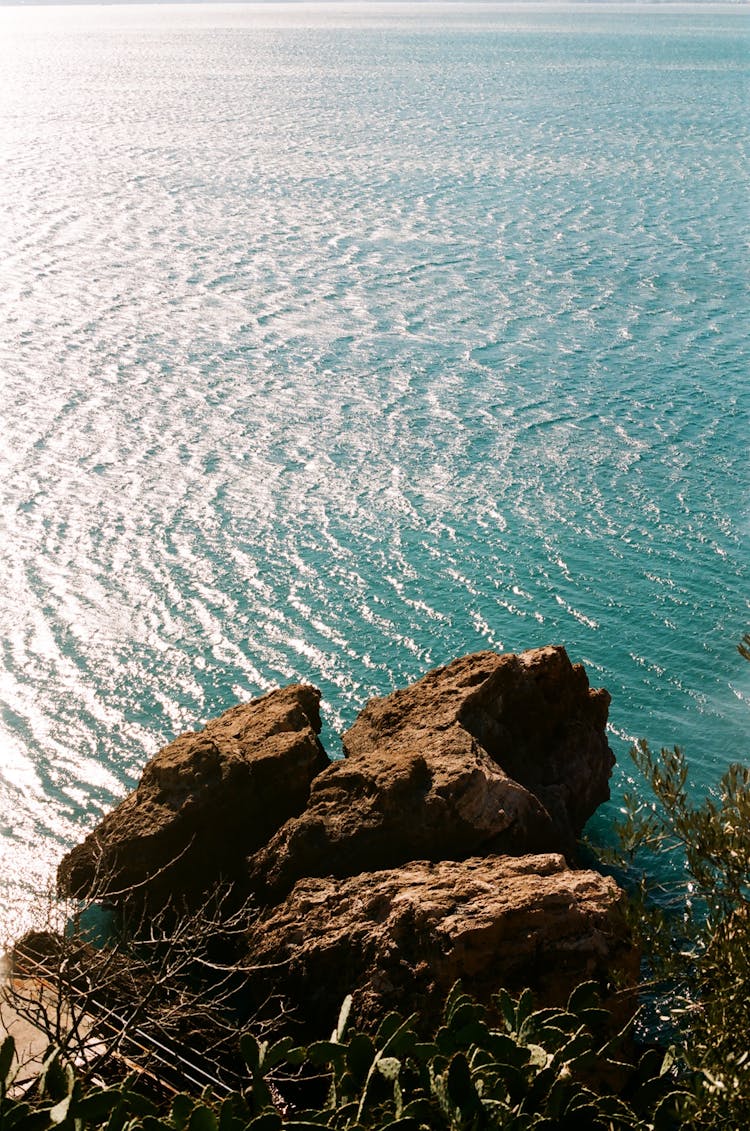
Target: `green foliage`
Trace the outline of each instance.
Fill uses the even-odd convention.
[[[318,1041],[303,1050],[287,1037],[271,1045],[247,1034],[240,1040],[250,1085],[247,1095],[236,1094],[221,1103],[210,1096],[177,1095],[165,1111],[136,1092],[133,1079],[114,1087],[83,1090],[71,1067],[52,1049],[38,1079],[35,1097],[11,1098],[13,1047],[10,1037],[0,1050],[0,1067],[5,1072],[0,1101],[0,1130],[31,1131],[83,1131],[88,1127],[114,1131],[313,1131],[322,1127],[350,1131],[480,1131],[485,1128],[611,1131],[636,1127],[666,1129],[679,1127],[688,1097],[674,1087],[662,1058],[649,1054],[638,1066],[629,1060],[629,1028],[613,1034],[610,1014],[600,1006],[598,986],[589,982],[573,992],[565,1008],[534,1009],[533,995],[527,989],[517,1000],[502,990],[489,1013],[455,986],[446,1000],[442,1023],[429,1041],[420,1036],[415,1016],[386,1015],[374,1036],[349,1029],[350,998],[344,1003],[338,1023],[329,1040]],[[328,1095],[322,1106],[280,1115],[284,1107],[279,1088],[285,1073],[300,1071],[328,1081]],[[634,1080],[646,1106],[632,1095]]]
[[[697,1128],[745,1127],[750,1117],[750,1054],[746,1044],[750,1021],[750,770],[738,764],[730,765],[715,794],[698,805],[692,803],[687,789],[688,767],[679,748],[654,754],[646,743],[639,743],[631,752],[636,765],[652,787],[653,800],[645,802],[626,797],[626,818],[618,828],[625,861],[642,876],[654,854],[673,856],[676,870],[666,900],[643,881],[638,899],[633,901],[633,922],[655,977],[670,987],[670,1004],[667,1018],[676,1031],[677,1059],[692,1087],[691,1125]]]

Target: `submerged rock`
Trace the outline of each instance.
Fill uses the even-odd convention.
[[[610,698],[605,690],[591,690],[582,665],[572,665],[563,647],[545,647],[516,655],[487,652],[466,656],[431,672],[409,687],[369,702],[343,740],[346,758],[332,765],[314,780],[306,810],[288,821],[249,862],[251,883],[264,901],[281,900],[301,877],[331,875],[343,878],[367,870],[391,868],[414,859],[458,859],[478,853],[525,854],[555,850],[571,858],[585,821],[609,795],[608,782],[614,760],[604,734]]]
[[[353,992],[356,1021],[367,1029],[389,1010],[419,1010],[422,1020],[430,1020],[454,982],[460,978],[463,989],[485,1002],[502,986],[514,991],[531,984],[543,1002],[562,1005],[574,986],[587,979],[608,980],[616,971],[637,976],[637,955],[630,942],[622,911],[622,894],[613,880],[587,870],[571,870],[560,855],[491,856],[460,861],[412,862],[397,869],[364,873],[345,879],[301,879],[283,903],[264,912],[248,934],[248,964],[261,968],[253,983],[258,1001],[275,994],[314,1033],[331,1028],[345,994]]]
[[[208,723],[204,730],[181,735],[148,762],[138,786],[87,838],[63,858],[58,871],[58,886],[69,895],[117,902],[125,895],[152,906],[163,906],[171,899],[193,902],[222,880],[235,881],[244,873],[244,858],[267,841],[285,820],[304,809],[313,777],[330,763],[318,739],[320,692],[307,685],[292,685],[231,709]]]

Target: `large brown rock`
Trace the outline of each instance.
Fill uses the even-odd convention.
[[[514,991],[531,984],[541,1002],[562,1004],[573,987],[588,978],[606,982],[616,972],[637,976],[637,954],[630,942],[622,911],[622,894],[613,880],[591,871],[569,869],[561,855],[547,854],[517,858],[492,856],[461,861],[413,862],[396,869],[362,874],[346,879],[309,879],[300,881],[282,904],[265,910],[249,934],[248,963],[259,968],[254,991],[259,1003],[269,994],[283,1000],[300,1021],[318,1033],[331,1029],[344,996],[352,991],[356,1020],[367,1028],[394,1007],[403,1013],[417,1008],[423,1021],[434,1020],[448,989],[460,978],[463,988],[487,1004],[501,986]]]
[[[563,647],[546,647],[518,654],[478,653],[437,669],[410,686],[369,703],[344,737],[345,759],[333,764],[314,780],[305,812],[289,820],[249,862],[250,881],[262,898],[270,902],[283,898],[300,878],[314,876],[348,876],[368,870],[390,868],[415,859],[460,859],[478,853],[529,853],[555,851],[572,857],[584,822],[609,795],[608,781],[614,759],[604,734],[610,697],[606,691],[590,689],[584,668],[571,663]]]
[[[345,759],[330,766],[319,741],[319,692],[308,686],[292,686],[228,711],[199,732],[183,735],[148,762],[139,785],[59,867],[60,886],[70,894],[118,901],[123,890],[151,909],[178,895],[193,903],[224,877],[240,896],[253,890],[265,905],[247,928],[248,1009],[252,1012],[269,999],[290,1005],[313,1034],[331,1026],[344,995],[354,991],[356,1020],[369,1027],[388,1009],[419,1010],[426,1024],[454,981],[486,1003],[501,985],[513,990],[531,984],[543,1002],[560,1002],[581,979],[607,979],[616,969],[635,978],[637,961],[622,914],[620,891],[610,878],[569,867],[583,824],[608,794],[612,759],[605,732],[610,695],[590,688],[582,666],[572,665],[563,647],[545,647],[516,655],[485,652],[461,658],[393,694],[370,702],[344,737]]]
[[[244,858],[267,841],[286,819],[302,810],[307,800],[311,781],[329,762],[320,742],[319,692],[308,685],[292,685],[231,709],[209,722],[204,730],[181,735],[146,764],[139,786],[62,860],[58,872],[59,887],[69,895],[118,901],[131,888],[131,897],[150,906],[164,905],[171,896],[193,902],[222,879],[235,881],[244,870]]]

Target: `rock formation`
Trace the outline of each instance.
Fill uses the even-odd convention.
[[[513,655],[482,652],[434,670],[409,687],[368,703],[344,738],[345,759],[330,765],[319,741],[319,693],[306,685],[289,687],[228,711],[200,732],[181,736],[146,765],[140,785],[59,866],[59,886],[70,894],[120,901],[122,891],[137,884],[133,898],[155,908],[176,895],[195,903],[223,876],[243,896],[252,891],[261,905],[257,919],[248,923],[245,964],[256,969],[249,988],[250,999],[282,998],[306,1022],[332,1024],[341,999],[353,990],[359,1020],[367,1025],[385,1007],[428,1009],[456,978],[485,1001],[498,987],[531,984],[548,1000],[559,1000],[584,977],[606,978],[613,967],[629,970],[635,960],[621,912],[621,894],[611,879],[571,867],[580,830],[597,805],[606,799],[613,758],[606,741],[608,692],[590,689],[585,672],[558,646]]]
[[[571,990],[583,980],[606,978],[616,970],[637,976],[637,957],[628,942],[622,911],[622,894],[612,880],[589,870],[570,870],[561,855],[545,855],[473,857],[463,861],[413,862],[396,869],[363,873],[340,881],[332,878],[300,880],[284,903],[263,913],[249,933],[249,963],[267,967],[253,980],[258,1001],[270,993],[295,1004],[313,1033],[329,1030],[346,992],[353,992],[356,1023],[368,1028],[389,1010],[418,1009],[423,1020],[430,1020],[454,982],[461,978],[463,989],[486,1002],[501,986],[517,991],[530,983],[545,1002],[563,1004]]]
[[[252,882],[263,900],[279,900],[302,877],[331,875],[341,877],[379,868],[391,868],[414,859],[459,859],[476,853],[528,853],[553,851],[572,856],[584,822],[609,795],[608,782],[614,759],[606,740],[605,728],[610,697],[606,691],[590,689],[583,667],[571,664],[563,647],[546,647],[517,655],[488,652],[467,656],[431,672],[409,687],[370,702],[344,737],[345,759],[332,765],[314,780],[306,809],[288,822],[250,862]]]
[[[160,751],[146,766],[138,786],[97,828],[62,860],[58,872],[58,884],[68,895],[117,901],[131,888],[135,897],[152,905],[164,905],[171,897],[194,902],[221,879],[238,881],[243,874],[245,857],[266,842],[286,819],[304,809],[313,776],[330,763],[320,743],[319,691],[306,685],[292,685],[226,711],[201,731],[184,734]]]

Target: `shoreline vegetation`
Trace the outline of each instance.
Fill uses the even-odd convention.
[[[153,1128],[274,1131],[328,1127],[418,1131],[445,1128],[743,1128],[750,1112],[750,1005],[750,770],[733,764],[712,797],[696,807],[687,794],[687,765],[681,752],[635,747],[632,758],[651,789],[647,801],[628,797],[617,852],[601,855],[601,870],[583,866],[579,845],[585,821],[606,798],[613,759],[605,734],[609,699],[558,646],[513,655],[487,652],[462,658],[367,706],[343,738],[345,759],[330,763],[320,742],[319,692],[296,684],[227,711],[202,731],[179,736],[146,765],[139,786],[60,864],[58,910],[69,922],[24,936],[13,948],[0,1019],[9,1032],[0,1048],[0,1128]],[[654,851],[677,861],[669,898],[650,889],[646,862]],[[24,1065],[6,1017],[43,1035],[35,1063]],[[105,939],[91,941],[91,907],[110,907],[114,925]],[[750,660],[750,635],[738,648]]]

